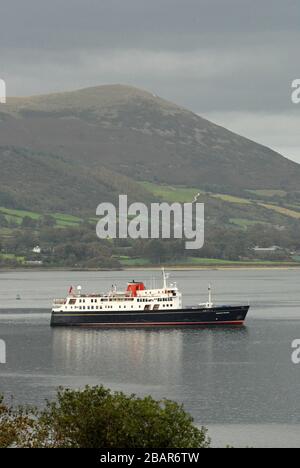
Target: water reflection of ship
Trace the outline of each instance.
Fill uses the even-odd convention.
[[[218,394],[221,389],[215,389],[215,382],[220,380],[221,374],[226,382],[228,365],[233,365],[237,361],[247,363],[249,359],[248,352],[248,328],[204,329],[148,330],[101,330],[58,328],[53,330],[53,348],[52,361],[55,372],[65,376],[76,376],[76,381],[80,384],[103,384],[115,389],[121,389],[129,393],[151,394],[157,397],[169,397],[188,404],[191,410],[207,404],[202,399],[198,399],[200,394]],[[187,400],[193,395],[192,402]]]
[[[58,361],[63,368],[61,372],[103,377],[104,381],[115,380],[129,381],[134,378],[136,382],[141,383],[150,382],[156,384],[165,383],[172,379],[182,371],[182,344],[183,334],[182,330],[172,330],[168,331],[148,330],[79,330],[67,328],[53,329],[53,363],[56,367]]]

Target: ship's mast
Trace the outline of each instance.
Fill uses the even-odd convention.
[[[212,308],[213,307],[212,296],[212,291],[211,284],[209,284],[208,290],[209,294],[207,306],[208,308]]]
[[[165,270],[166,269],[162,268],[163,278],[163,288],[166,289],[167,287],[167,277],[165,271]]]

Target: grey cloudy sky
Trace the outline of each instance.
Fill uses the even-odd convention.
[[[291,103],[291,81],[300,77],[299,53],[300,49],[300,0],[50,0],[0,0],[0,77],[6,79],[9,95],[28,95],[74,89],[108,83],[124,83],[144,88],[184,106],[220,124],[269,146],[300,162],[300,107]]]

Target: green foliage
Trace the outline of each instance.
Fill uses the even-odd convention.
[[[47,403],[46,408],[41,412],[31,409],[19,408],[15,410],[4,405],[2,399],[0,406],[0,448],[13,446],[24,447],[81,448],[209,448],[210,442],[205,428],[198,429],[194,426],[192,417],[186,413],[181,405],[169,400],[156,401],[151,397],[139,398],[134,395],[128,396],[121,392],[113,392],[103,387],[87,387],[81,391],[59,388],[55,401]]]
[[[15,409],[11,406],[6,405],[2,396],[0,396],[0,448],[23,447],[29,447],[33,445],[33,440],[37,440],[37,436],[40,431],[38,425],[37,411],[33,408],[27,407],[19,407]]]

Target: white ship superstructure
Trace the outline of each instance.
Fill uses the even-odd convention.
[[[105,294],[83,294],[80,285],[75,289],[71,286],[68,296],[64,299],[60,299],[54,300],[53,307],[53,311],[57,312],[92,311],[105,311],[109,312],[124,311],[144,311],[169,310],[182,308],[182,295],[175,284],[167,285],[167,276],[163,270],[163,284],[162,288],[154,289],[146,289],[143,282],[134,282],[128,283],[126,291],[118,291],[114,285],[109,292]]]

